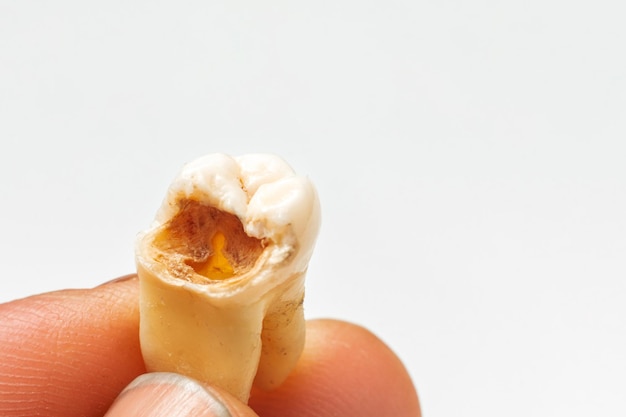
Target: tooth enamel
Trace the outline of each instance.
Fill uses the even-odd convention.
[[[275,156],[259,154],[234,157],[214,153],[187,164],[172,184],[151,228],[138,236],[136,247],[136,262],[141,285],[140,316],[140,339],[147,370],[178,372],[225,389],[243,401],[247,401],[252,383],[264,389],[276,387],[284,380],[297,361],[304,344],[304,318],[302,304],[304,293],[304,277],[319,229],[320,209],[316,191],[308,179],[297,176],[283,160]]]
[[[240,173],[240,167],[234,159],[224,154],[210,154],[186,164],[170,186],[165,200],[156,218],[157,222],[163,223],[175,215],[178,208],[176,204],[179,199],[186,198],[196,200],[241,217],[245,216],[246,206],[248,198],[245,191],[241,188]]]

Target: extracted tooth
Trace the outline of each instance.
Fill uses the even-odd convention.
[[[172,183],[151,227],[139,235],[136,244],[136,261],[140,284],[140,338],[142,353],[148,371],[165,371],[181,373],[224,389],[246,402],[253,382],[262,389],[271,389],[281,384],[294,366],[303,348],[305,327],[303,310],[304,278],[319,229],[320,209],[316,191],[308,179],[297,175],[283,160],[275,156],[259,154],[232,157],[221,154],[212,154],[187,164]]]

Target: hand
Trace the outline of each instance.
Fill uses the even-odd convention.
[[[297,367],[283,385],[271,392],[254,390],[247,406],[227,393],[176,374],[166,373],[146,373],[140,351],[138,336],[138,282],[133,274],[95,288],[86,290],[66,290],[34,296],[0,305],[0,416],[44,415],[49,416],[195,416],[269,417],[292,416],[420,416],[417,394],[403,365],[387,346],[368,331],[355,325],[333,320],[316,320],[308,322],[306,347]]]

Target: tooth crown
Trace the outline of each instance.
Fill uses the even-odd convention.
[[[281,383],[297,360],[304,343],[304,322],[302,304],[304,293],[304,277],[320,225],[320,205],[315,188],[307,178],[297,176],[288,164],[276,156],[263,154],[246,155],[234,158],[223,154],[211,154],[187,164],[172,183],[151,228],[138,236],[136,248],[137,267],[141,283],[140,336],[144,359],[149,370],[179,372],[223,387],[246,402],[253,378],[261,388],[272,388]],[[204,271],[218,271],[225,279],[203,276]]]

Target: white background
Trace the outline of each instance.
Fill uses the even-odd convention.
[[[0,301],[65,287],[90,287],[133,270],[133,236],[150,223],[169,182],[185,162],[207,153],[275,152],[317,184],[323,205],[323,226],[308,277],[307,315],[343,318],[367,326],[387,342],[404,361],[418,388],[425,416],[623,416],[626,412],[626,111],[625,14],[620,1],[349,1],[159,1],[55,2],[0,0],[0,258],[1,264]]]

